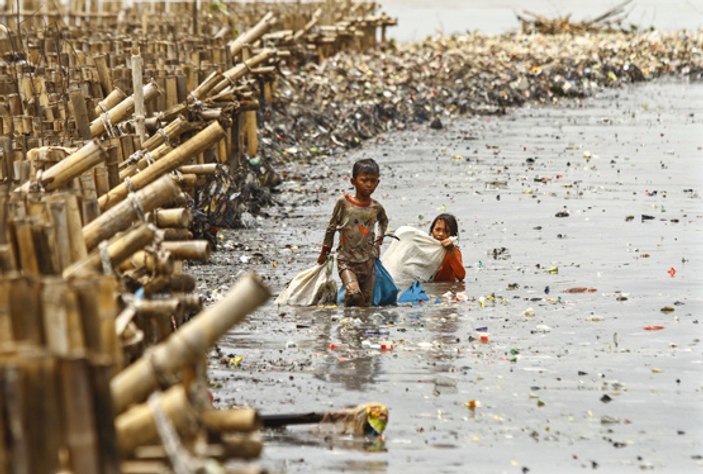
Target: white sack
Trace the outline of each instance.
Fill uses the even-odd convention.
[[[421,230],[408,226],[401,226],[394,233],[400,240],[393,240],[388,248],[381,257],[381,261],[399,288],[404,289],[408,288],[414,281],[427,282],[435,275],[443,261],[446,251],[439,241]]]
[[[337,295],[337,286],[333,277],[334,263],[334,258],[329,257],[324,265],[317,265],[296,275],[286,287],[279,295],[275,301],[276,305],[307,306],[312,306],[320,304],[335,304]]]

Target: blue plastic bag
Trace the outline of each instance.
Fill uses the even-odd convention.
[[[396,305],[399,289],[388,272],[382,264],[379,258],[374,261],[374,267],[375,277],[372,300],[372,306],[379,306]],[[337,303],[344,304],[345,289],[342,284],[338,292]]]
[[[421,302],[425,302],[429,300],[429,297],[419,282],[415,281],[411,286],[411,287],[401,293],[397,300],[397,303],[408,303],[417,304]]]

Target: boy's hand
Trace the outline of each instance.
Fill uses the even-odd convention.
[[[328,256],[328,253],[327,253],[323,250],[320,254],[317,260],[317,263],[320,265],[324,264],[327,260]]]
[[[450,238],[448,238],[441,241],[441,244],[445,249],[450,250],[454,247],[454,245],[453,240]]]

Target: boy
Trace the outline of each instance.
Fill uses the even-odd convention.
[[[380,246],[388,224],[388,218],[383,207],[371,197],[379,183],[379,165],[372,159],[361,159],[353,165],[351,184],[355,187],[355,196],[344,195],[337,200],[333,213],[326,230],[322,249],[317,261],[319,265],[325,263],[333,245],[335,232],[339,231],[340,235],[337,251],[337,261],[340,277],[346,290],[345,299],[345,306],[367,306],[371,305],[374,282],[374,263],[380,252]],[[378,223],[378,239],[375,232],[376,223]]]

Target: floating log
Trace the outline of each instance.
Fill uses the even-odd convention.
[[[111,384],[116,413],[120,413],[131,404],[141,402],[153,390],[157,387],[163,374],[170,374],[195,361],[202,356],[215,341],[229,329],[243,320],[246,316],[269,298],[270,292],[254,274],[249,274],[237,282],[224,299],[193,318],[177,332],[170,336],[168,340],[154,347],[149,360],[141,359],[125,369],[114,377]]]

